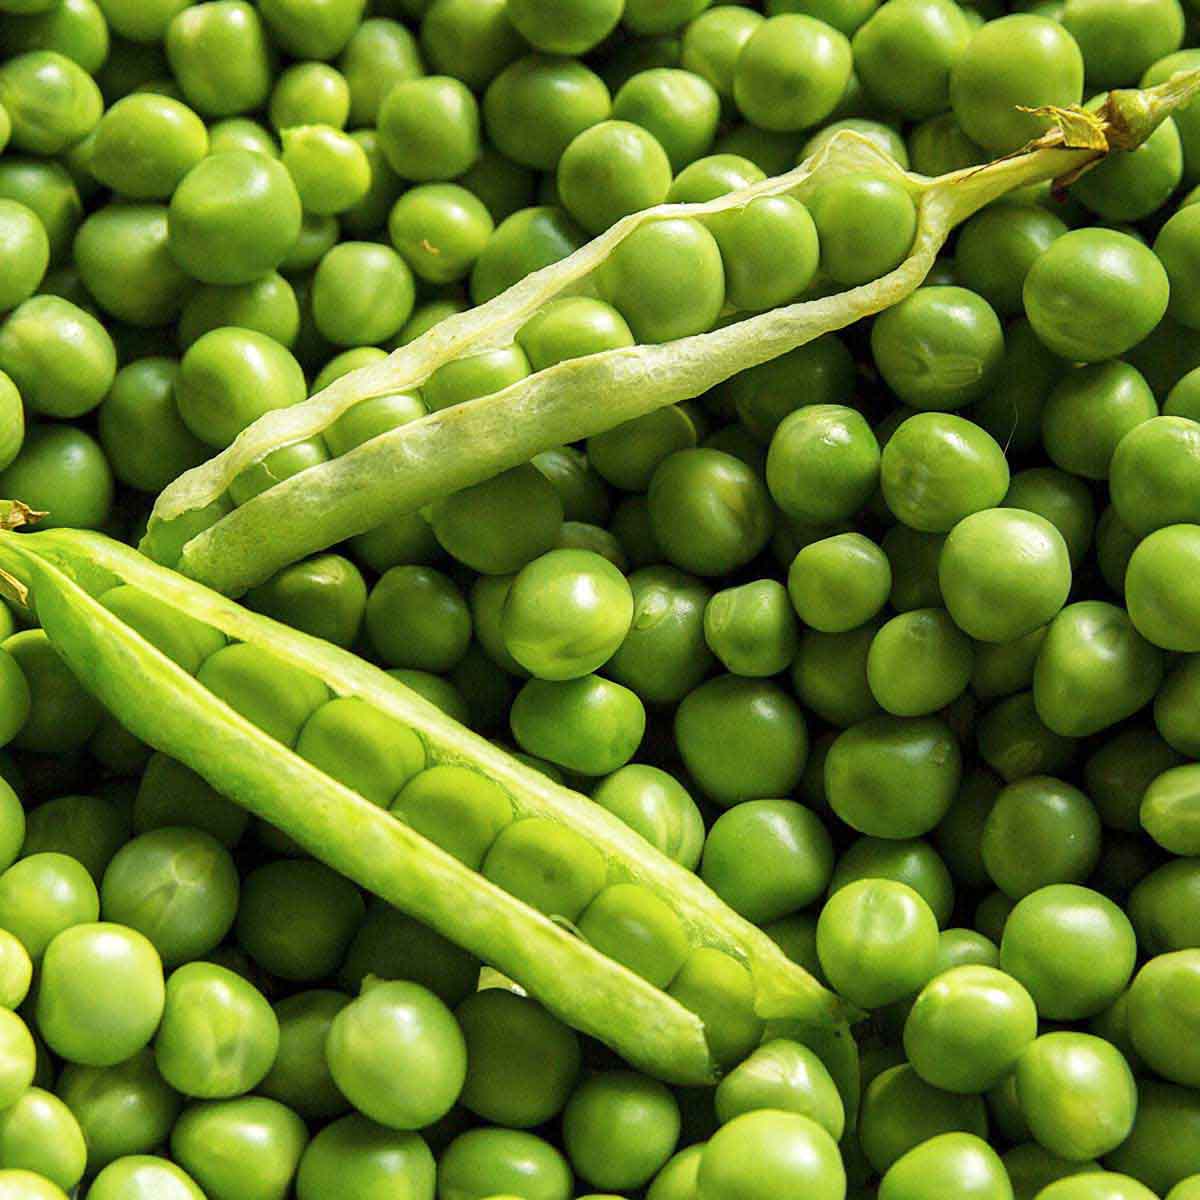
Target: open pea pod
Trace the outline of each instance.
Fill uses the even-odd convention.
[[[98,534],[55,530],[25,535],[0,531],[0,582],[35,613],[50,641],[79,678],[133,734],[196,771],[215,788],[291,837],[312,855],[516,980],[563,1020],[607,1043],[639,1069],[682,1085],[711,1082],[740,1040],[747,1052],[768,1020],[786,1020],[814,1028],[837,1027],[849,1016],[839,999],[786,957],[764,933],[734,913],[693,874],[662,855],[601,806],[543,776],[466,730],[414,692],[353,654],[264,618]],[[592,894],[637,901],[633,910],[669,908],[674,982],[636,973],[591,944],[555,912],[544,912],[493,883],[485,860],[476,870],[454,845],[444,849],[413,816],[404,820],[343,782],[360,767],[355,746],[332,749],[345,771],[329,766],[330,732],[353,736],[353,727],[332,722],[336,707],[352,700],[384,735],[385,765],[393,771],[408,742],[418,748],[410,779],[450,765],[470,769],[472,781],[505,797],[508,824],[486,833],[493,850],[507,834],[535,818],[602,865]],[[232,672],[258,691],[260,719],[211,682]],[[279,740],[263,727],[299,706],[294,742]],[[326,731],[321,755],[305,749],[322,741],[310,733],[319,726]],[[716,1028],[728,1019],[737,1026],[736,1037]]]
[[[600,433],[659,408],[697,396],[728,378],[897,303],[920,285],[954,227],[999,196],[1023,186],[1079,174],[1113,148],[1130,150],[1200,87],[1200,72],[1185,72],[1153,90],[1113,92],[1098,115],[1078,110],[1045,113],[1057,122],[1048,134],[1017,155],[933,179],[906,173],[876,146],[851,132],[843,132],[793,171],[704,204],[662,206],[627,217],[567,258],[536,272],[481,307],[447,318],[387,359],[344,376],[305,403],[265,414],[215,458],[177,478],[159,497],[142,547],[148,555],[228,595],[238,595],[292,562],[514,467],[549,449]],[[464,356],[508,346],[523,325],[555,298],[596,294],[596,274],[620,243],[649,222],[678,217],[704,219],[743,208],[758,197],[787,195],[803,201],[832,176],[864,172],[893,180],[908,191],[917,206],[917,232],[908,256],[896,269],[865,285],[751,315],[726,312],[727,322],[712,331],[660,344],[643,344],[564,361],[481,398],[443,409],[381,434],[337,457],[275,482],[236,508],[228,495],[231,482],[274,451],[319,436],[352,407],[372,398],[420,389],[437,369]]]

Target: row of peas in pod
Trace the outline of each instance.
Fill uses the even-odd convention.
[[[1199,1172],[1194,1037],[1197,880],[1187,759],[1190,637],[1188,441],[1187,385],[1167,392],[1200,359],[1189,348],[1186,221],[1172,251],[1159,227],[1186,191],[1187,109],[1148,146],[1082,177],[1065,204],[1037,194],[990,208],[965,228],[926,288],[883,318],[738,378],[702,399],[570,447],[279,574],[247,597],[249,605],[358,651],[463,721],[565,774],[862,1009],[862,1102],[794,1030],[745,1033],[720,1087],[671,1091],[619,1065],[531,1002],[475,997],[477,960],[352,887],[223,798],[86,700],[33,629],[11,644],[15,760],[27,813],[13,912],[27,902],[21,867],[48,852],[84,862],[100,898],[71,917],[55,990],[22,1009],[47,1054],[0,1147],[0,1164],[70,1186],[77,1168],[97,1195],[285,1195],[356,1194],[401,1178],[417,1195],[553,1197],[650,1187],[655,1200],[844,1193],[900,1200],[957,1194],[1146,1200]],[[121,529],[136,526],[150,494],[257,417],[264,388],[293,400],[569,250],[626,210],[662,199],[702,199],[790,166],[821,126],[842,119],[927,174],[1013,148],[1039,128],[1012,124],[1011,103],[1059,103],[1174,69],[1185,26],[1178,6],[1073,5],[1017,15],[892,4],[731,7],[437,4],[351,13],[345,42],[298,6],[194,5],[174,19],[221,16],[280,55],[259,78],[350,87],[352,139],[305,132],[282,162],[301,202],[300,235],[324,229],[300,268],[279,261],[243,283],[204,280],[147,336],[97,295],[123,266],[122,303],[149,295],[159,266],[217,272],[221,246],[254,256],[276,235],[274,214],[254,224],[232,176],[213,171],[171,223],[182,182],[147,200],[167,223],[149,270],[119,242],[100,248],[91,286],[76,242],[74,305],[97,312],[123,366],[96,412],[100,451],[82,427],[47,423],[52,450],[0,487],[71,524],[111,525],[105,457],[121,486]],[[795,264],[761,252],[762,231],[815,257],[815,295],[871,278],[867,254],[907,227],[894,175],[881,171],[828,204],[763,205],[743,234],[682,222],[629,270],[683,278],[656,314],[707,321],[716,287],[776,285]],[[249,473],[230,503],[397,424],[507,385],[544,362],[654,338],[641,303],[602,292],[560,304],[484,360],[453,364],[460,381],[366,403],[341,443],[326,435]],[[395,105],[395,145],[418,148],[364,233],[314,193],[356,185],[351,139],[367,151],[373,185],[391,163],[387,121],[353,118],[356,78],[349,50],[378,21],[443,77]],[[233,848],[233,873],[212,866],[181,946],[119,893],[156,876],[134,836],[174,824],[160,870],[174,876],[203,814],[204,832]],[[69,1035],[107,958],[135,945],[119,1014],[150,1028],[133,1058],[98,1067]],[[213,692],[269,717],[288,745],[337,705],[232,645],[236,686]],[[417,1140],[423,1114],[359,1110],[395,1090],[369,1070],[398,1012],[425,1024],[389,1061],[420,1064],[421,1096],[459,1104]],[[61,1082],[75,1071],[92,1087],[166,1098],[155,1125],[124,1134],[105,1180],[91,1150],[104,1119]],[[489,834],[485,777],[428,796],[431,826],[398,803],[405,790],[451,764],[428,769],[378,799],[421,833]],[[672,921],[627,893],[614,950],[660,972]],[[232,114],[204,111],[164,22],[136,50],[213,129]],[[454,1008],[467,1052],[463,1085],[453,1029],[427,994],[366,990],[334,1038],[326,1032],[366,974],[409,978]],[[198,1092],[211,1067],[197,1044],[231,1011],[235,1093]],[[412,164],[468,149],[472,91],[487,141],[465,176],[411,177]],[[461,249],[449,208],[457,178],[498,227]],[[691,160],[659,110],[693,133],[704,79],[719,97],[714,135]],[[514,61],[468,80],[468,49],[511,27]],[[61,162],[92,213],[128,214],[79,169],[83,148]],[[595,106],[547,160],[541,137],[580,95]],[[158,1018],[152,959],[132,934],[95,934],[95,916],[149,938],[169,978]],[[368,758],[339,726],[324,770],[358,770]],[[217,967],[240,969],[276,1004],[277,1050],[264,1011]],[[597,945],[592,895],[578,912],[556,894],[550,909]],[[272,126],[270,95],[231,115],[241,133]],[[22,178],[45,179],[55,154],[20,146]],[[230,193],[230,206],[207,227],[186,206]],[[202,51],[202,71],[268,59]],[[1113,446],[1137,425],[1123,492]],[[214,308],[186,338],[182,317],[198,295]],[[1144,537],[1141,583],[1123,587],[1128,555]],[[886,63],[912,53],[919,96]],[[105,3],[107,23],[130,41],[134,18]],[[66,1169],[27,1147],[77,1147]],[[381,336],[371,322],[410,305],[405,322]],[[72,480],[95,516],[66,515]],[[522,211],[508,232],[499,178]],[[306,1097],[324,1090],[335,1112],[306,1112]],[[186,357],[213,328],[223,335],[207,356]],[[708,235],[721,258],[682,258]],[[105,588],[121,620],[154,630]],[[799,78],[821,84],[788,114]],[[455,802],[483,815],[482,827],[452,817]],[[471,1002],[492,1036],[471,1034]],[[389,758],[409,740],[390,729]]]

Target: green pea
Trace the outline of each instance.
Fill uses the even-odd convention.
[[[366,604],[365,628],[372,645],[388,665],[443,672],[453,667],[465,652],[471,636],[471,621],[466,601],[450,578],[432,568],[416,566],[397,566],[385,573],[372,590]]]
[[[1029,270],[1038,257],[1059,237],[1068,231],[1066,224],[1057,217],[1039,206],[1010,202],[992,204],[965,223],[958,235],[955,246],[955,262],[963,283],[984,298],[1004,317],[1022,314],[1022,289]]]
[[[278,161],[250,151],[235,150],[210,155],[190,170],[172,195],[168,219],[170,252],[190,275],[204,283],[229,285],[249,283],[276,268],[286,257],[300,233],[302,212],[299,194],[286,168]]]
[[[1193,559],[1200,560],[1200,525],[1178,524],[1157,530],[1141,541],[1130,556],[1125,585],[1125,597],[1129,615],[1139,633],[1153,644],[1168,650],[1193,652],[1200,649],[1200,586],[1191,568]]]
[[[28,994],[32,979],[32,963],[29,953],[16,935],[4,929],[0,934],[0,1009],[16,1010]]]
[[[0,99],[11,121],[11,144],[18,150],[39,155],[57,155],[82,139],[95,127],[103,112],[103,101],[98,88],[90,75],[77,63],[57,51],[35,50],[9,58],[0,69]]]
[[[765,1043],[723,1078],[717,1088],[715,1101],[718,1120],[724,1125],[744,1113],[765,1109],[797,1113],[817,1122],[835,1139],[840,1140],[845,1127],[845,1114],[842,1100],[826,1067],[812,1050],[797,1042],[784,1039],[775,1039]]]
[[[171,1155],[195,1180],[209,1200],[279,1200],[286,1196],[309,1138],[302,1120],[290,1109],[264,1097],[250,1096],[231,1100],[200,1102],[189,1105],[176,1123],[170,1138]],[[245,1163],[254,1162],[254,1172],[246,1172]]]
[[[646,889],[635,884],[612,884],[598,894],[580,916],[578,924],[581,935],[598,950],[658,987],[665,989],[679,971],[688,955],[689,945],[684,928],[670,906]]]
[[[859,1119],[859,1138],[864,1155],[877,1172],[884,1174],[908,1153],[942,1135],[958,1133],[983,1139],[987,1131],[986,1111],[982,1098],[946,1092],[923,1081],[909,1063],[882,1071],[865,1089]]]
[[[501,832],[486,855],[481,869],[485,877],[519,899],[545,913],[575,921],[604,886],[607,868],[602,854],[570,829],[545,818],[526,818],[514,822]]]
[[[239,506],[246,503],[278,483],[312,467],[328,461],[329,457],[326,447],[320,437],[292,443],[274,450],[240,472],[231,483],[228,493],[233,503]]]
[[[828,833],[818,817],[803,806],[787,800],[752,800],[737,805],[715,821],[706,840],[700,875],[734,911],[761,925],[804,907],[823,894],[833,871],[833,847]]]
[[[665,150],[652,133],[628,120],[602,121],[579,133],[564,150],[557,166],[557,187],[563,205],[583,228],[594,234],[601,233],[623,216],[663,203],[672,180],[672,167]]]
[[[607,523],[611,507],[610,497],[604,480],[593,468],[586,454],[570,446],[564,446],[543,452],[532,459],[533,465],[548,479],[558,492],[563,503],[565,520],[572,524],[586,524],[595,529]]]
[[[553,170],[566,146],[584,130],[606,119],[611,113],[611,95],[601,79],[579,61],[531,55],[511,63],[493,79],[484,96],[483,113],[489,139],[507,157],[519,163],[545,171]]]
[[[1166,271],[1150,249],[1124,233],[1097,228],[1071,231],[1056,240],[1037,260],[1027,275],[1023,291],[1025,311],[1037,335],[1051,351],[1071,361],[1095,362],[1122,354],[1147,336],[1165,314],[1170,286]]]
[[[99,181],[130,199],[167,199],[188,172],[209,152],[209,134],[200,118],[187,106],[165,96],[141,93],[126,97],[108,109],[96,128],[90,169]]]
[[[269,103],[270,124],[278,131],[305,125],[326,125],[343,130],[349,118],[351,103],[350,85],[343,74],[323,62],[305,62],[292,65],[282,72],[274,84]]]
[[[244,601],[247,606],[302,631],[344,647],[350,646],[358,636],[367,602],[367,589],[360,573],[348,559],[327,553],[288,567],[248,593]]]
[[[565,212],[555,206],[538,206],[519,210],[500,222],[477,260],[470,279],[470,295],[475,304],[485,303],[534,271],[564,259],[583,244],[587,236]]]
[[[621,312],[640,343],[668,342],[712,330],[725,303],[726,281],[719,245],[711,233],[697,221],[681,218],[663,219],[641,224],[616,246],[597,271],[597,286],[601,296]]]
[[[436,411],[501,391],[530,375],[530,364],[520,346],[514,344],[504,348],[467,355],[444,364],[427,379],[422,389],[423,398],[430,411]]]
[[[666,67],[656,67],[634,73],[620,88],[613,101],[613,117],[643,127],[658,141],[666,152],[673,172],[678,172],[708,152],[716,135],[720,114],[720,97],[707,79],[690,71]]]
[[[749,971],[731,956],[710,947],[698,947],[691,952],[667,989],[668,994],[700,1017],[704,1024],[705,1036],[714,1059],[724,1070],[741,1061],[762,1040],[764,1025],[755,1010],[755,987]]]
[[[725,1124],[710,1139],[701,1154],[697,1178],[699,1194],[718,1200],[765,1200],[783,1188],[819,1200],[835,1200],[845,1194],[845,1173],[836,1144],[820,1124],[799,1113],[766,1110],[744,1113]]]
[[[458,1007],[455,1014],[466,1040],[468,1069],[459,1102],[481,1118],[512,1128],[533,1128],[556,1116],[566,1104],[580,1070],[580,1048],[577,1035],[532,1000],[498,987],[474,993]]]
[[[792,685],[799,699],[818,716],[836,726],[848,727],[881,711],[869,688],[866,667],[870,645],[876,631],[876,625],[869,623],[845,632],[827,633],[810,630],[803,631],[791,674]]]
[[[307,1119],[316,1120],[338,1116],[347,1110],[349,1103],[335,1085],[325,1060],[324,1049],[329,1029],[335,1016],[350,1002],[350,996],[331,990],[312,990],[295,994],[277,1002],[274,1011],[278,1026],[278,1050],[273,1063],[257,1088],[260,1093],[288,1106]]]
[[[511,823],[513,816],[511,801],[501,787],[470,768],[455,766],[435,766],[420,773],[402,788],[391,807],[391,811],[427,838],[474,869],[478,869],[500,832]]]
[[[280,1039],[278,1020],[262,993],[234,972],[210,963],[190,962],[174,971],[167,982],[165,1009],[155,1042],[156,1063],[165,1081],[184,1095],[208,1099],[223,1099],[245,1094],[262,1081],[276,1057]]]
[[[106,1067],[65,1066],[56,1084],[58,1096],[74,1115],[86,1140],[88,1170],[94,1174],[115,1161],[151,1152],[165,1140],[180,1110],[181,1100],[158,1072],[151,1049],[144,1049],[121,1063]]]
[[[339,972],[339,982],[346,991],[357,991],[369,974],[386,979],[408,979],[430,990],[449,1005],[456,1005],[475,990],[479,974],[479,963],[469,954],[433,930],[378,900],[373,900],[354,935]]]
[[[127,842],[130,836],[129,822],[110,801],[100,796],[67,795],[41,804],[29,814],[22,854],[26,857],[34,853],[52,852],[65,854],[83,864],[95,880],[99,881],[114,854]]]
[[[1197,1016],[1194,991],[1196,974],[1200,967],[1200,950],[1182,950],[1152,958],[1135,976],[1128,995],[1129,1035],[1137,1052],[1157,1074],[1172,1082],[1193,1088],[1200,1073],[1200,1062],[1197,1058],[1194,1032]]]
[[[509,589],[501,617],[501,627],[506,648],[516,661],[538,679],[561,681],[585,676],[601,667],[621,645],[634,617],[634,600],[628,582],[610,562],[592,552],[560,549],[548,552],[522,568]]]
[[[1089,889],[1068,883],[1047,886],[1021,899],[1007,919],[1001,944],[1001,967],[1030,990],[1042,1017],[1052,1020],[1075,1020],[1096,1014],[1113,1002],[1125,987],[1133,971],[1136,951],[1133,929],[1124,913],[1108,899]]]
[[[0,1011],[0,1096],[6,1108],[18,1102],[31,1086],[35,1075],[36,1054],[35,1043],[24,1021],[15,1013],[6,1008]]]
[[[893,579],[888,559],[875,543],[857,533],[846,533],[814,541],[800,550],[792,561],[788,574],[788,591],[795,610],[804,624],[823,633],[844,633],[863,625],[877,614],[887,600]]]
[[[28,685],[31,702],[29,715],[11,743],[15,748],[42,753],[63,753],[78,749],[88,741],[99,725],[103,712],[100,706],[82,687],[42,631],[30,629],[12,635],[3,642],[3,648],[16,662]]]
[[[369,1194],[372,1189],[408,1189],[413,1196],[433,1195],[436,1165],[424,1140],[417,1134],[386,1129],[354,1113],[326,1126],[312,1140],[301,1159],[296,1184],[298,1200],[315,1200],[343,1189]]]
[[[1034,698],[1040,718],[1055,732],[1068,736],[1086,736],[1111,726],[1136,712],[1152,699],[1163,678],[1164,656],[1138,633],[1122,608],[1099,601],[1087,601],[1067,606],[1051,622],[1038,654],[1033,681]]]
[[[938,1135],[907,1152],[890,1167],[880,1184],[879,1200],[905,1200],[909,1197],[931,1197],[943,1194],[968,1195],[984,1200],[1004,1200],[1013,1193],[1003,1162],[992,1148],[980,1138],[968,1133],[948,1133]]]
[[[1071,573],[1066,541],[1047,519],[1018,509],[994,508],[969,515],[957,524],[947,538],[939,563],[939,577],[946,606],[958,626],[977,640],[996,642],[1012,641],[1045,623],[1060,610],[1069,590]]]
[[[245,117],[230,117],[211,123],[209,127],[210,153],[214,154],[232,150],[243,150],[256,152],[273,158],[279,158],[279,147],[271,133],[255,120]]]
[[[416,295],[412,272],[401,257],[388,247],[366,242],[344,242],[329,251],[321,260],[313,280],[312,305],[317,328],[328,341],[340,346],[364,346],[382,343],[397,334],[412,311]]]
[[[85,1169],[86,1150],[82,1133],[70,1110],[54,1095],[35,1086],[28,1088],[16,1102],[0,1112],[0,1161],[12,1172],[29,1171],[66,1191],[72,1190],[82,1177]],[[40,1194],[23,1191],[18,1195],[35,1195],[41,1200]]]
[[[907,191],[897,182],[865,174],[846,174],[817,182],[807,202],[819,237],[822,270],[837,283],[849,287],[870,282],[895,269],[908,256],[916,230],[916,208]]]
[[[410,267],[420,278],[433,283],[448,283],[465,277],[481,254],[494,229],[492,218],[482,203],[464,187],[451,184],[429,184],[411,189],[398,200],[389,217],[388,226],[392,241]]]
[[[96,408],[111,387],[116,371],[116,353],[108,332],[93,316],[58,296],[44,295],[32,297],[19,305],[0,328],[0,368],[10,376],[29,410],[55,418],[75,418]]]
[[[883,447],[880,478],[884,500],[893,514],[908,527],[927,533],[946,533],[969,514],[995,506],[1003,500],[1009,485],[1009,469],[1002,447],[975,423],[952,415],[939,413],[919,413],[904,420]]]
[[[73,926],[95,921],[99,914],[99,899],[96,887],[86,869],[77,861],[59,853],[47,852],[31,855],[10,866],[0,877],[0,925],[18,938],[31,958],[36,961],[41,958],[47,946],[60,932]]]
[[[1032,691],[1022,691],[998,701],[980,717],[977,730],[977,740],[981,757],[998,774],[1009,782],[1032,775],[1053,773],[1065,769],[1074,759],[1078,741],[1055,733],[1044,725],[1038,717]]]
[[[341,1010],[331,1023],[325,1053],[335,1083],[361,1113],[393,1129],[417,1129],[432,1123],[447,1113],[463,1088],[467,1065],[465,1040],[451,1013],[434,994],[408,982],[377,982],[367,985],[360,997]],[[415,1077],[422,1083],[418,1092],[408,1082]]]
[[[739,191],[765,178],[765,174],[753,163],[736,154],[713,154],[690,163],[677,174],[666,197],[667,203],[704,203],[732,192]]]
[[[961,778],[961,757],[956,740],[945,723],[933,717],[900,717],[888,715],[870,718],[854,725],[836,738],[826,761],[825,776],[829,802],[834,811],[852,827],[872,836],[907,838],[927,832],[939,822],[952,803]]]
[[[1200,509],[1193,502],[1196,448],[1200,446],[1200,423],[1182,417],[1156,416],[1139,424],[1123,437],[1113,452],[1110,474],[1110,492],[1115,509],[1123,524],[1135,533],[1146,535],[1166,526],[1194,522],[1200,517]]]
[[[787,591],[777,580],[761,580],[717,593],[705,608],[705,637],[709,647],[726,668],[736,674],[755,677],[772,676],[784,670],[794,657],[798,640],[795,617]]]
[[[448,76],[428,76],[398,82],[385,94],[379,107],[377,122],[381,147],[390,166],[400,177],[420,182],[450,180],[468,170],[479,156],[479,107],[474,97],[464,84]]]
[[[810,16],[788,14],[760,23],[746,41],[734,67],[733,94],[740,112],[754,125],[765,130],[784,132],[804,129],[822,122],[836,107],[850,78],[852,62],[850,46],[844,35]]]
[[[725,675],[710,681],[691,691],[680,704],[675,717],[675,741],[683,760],[703,792],[725,807],[745,800],[789,794],[799,780],[807,755],[808,739],[803,715],[793,700],[772,682]],[[724,735],[736,729],[736,738]]]
[[[1179,131],[1174,120],[1168,117],[1142,143],[1132,150],[1114,155],[1072,186],[1071,194],[1090,210],[1109,222],[1139,221],[1149,216],[1163,206],[1182,181],[1184,170],[1183,150]],[[1092,110],[1098,109],[1104,100],[1098,96],[1087,105]],[[1186,299],[1180,309],[1186,310]],[[1170,267],[1164,255],[1164,265]]]
[[[1174,854],[1191,855],[1196,853],[1200,840],[1196,830],[1195,814],[1197,772],[1176,766],[1158,776],[1147,788],[1140,805],[1140,823],[1158,845]]]
[[[874,1009],[912,994],[926,982],[933,971],[938,939],[936,918],[924,900],[907,885],[884,879],[866,879],[845,885],[832,893],[821,912],[817,928],[817,948],[823,972],[835,988],[854,1003]]]
[[[1137,1105],[1137,1088],[1125,1059],[1112,1045],[1091,1035],[1059,1032],[1042,1035],[1022,1055],[1016,1069],[1017,1096],[1023,1113],[1036,1139],[1053,1153],[1072,1161],[1090,1159],[1111,1151],[1130,1134]],[[1080,1105],[1086,1106],[1087,1122],[1079,1121]]]
[[[930,714],[950,703],[964,692],[971,677],[973,662],[972,642],[954,624],[944,609],[917,609],[897,616],[883,625],[872,640],[867,660],[867,677],[873,695],[885,711],[897,717],[918,717]]]
[[[761,14],[732,5],[724,5],[701,13],[684,27],[681,52],[681,64],[686,70],[707,80],[725,102],[732,100],[736,61],[746,42],[762,22]]]
[[[695,425],[683,410],[676,406],[667,406],[624,423],[588,439],[587,446],[589,460],[599,474],[615,486],[628,491],[646,491],[659,464],[676,451],[691,449],[697,444],[697,431]]]
[[[166,1200],[201,1200],[202,1194],[190,1176],[169,1161],[155,1156],[138,1154],[123,1157],[107,1166],[95,1179],[89,1192],[100,1200],[127,1200],[133,1196],[153,1195]]]
[[[272,82],[271,49],[258,9],[240,0],[223,0],[214,7],[190,6],[177,14],[166,28],[165,47],[172,72],[189,104],[206,117],[221,117],[253,112],[266,103]]]
[[[228,848],[237,844],[247,824],[248,814],[216,792],[200,777],[177,761],[157,753],[150,760],[142,777],[133,809],[133,828],[138,834],[170,826],[186,826],[207,832]]]
[[[212,836],[197,830],[166,828],[146,833],[122,846],[106,870],[100,896],[104,918],[124,924],[147,936],[168,967],[204,956],[222,941],[234,922],[239,891],[236,870],[227,850]]]
[[[563,1135],[566,1151],[576,1172],[594,1186],[628,1189],[642,1186],[658,1172],[674,1152],[680,1132],[680,1115],[677,1101],[664,1084],[629,1071],[611,1071],[589,1077],[574,1091],[563,1115]]]
[[[690,870],[695,870],[704,841],[704,824],[698,808],[684,787],[671,775],[657,768],[641,764],[629,764],[608,775],[592,794],[592,799],[617,816],[659,850]]]
[[[467,1131],[454,1139],[445,1150],[438,1165],[438,1188],[440,1200],[484,1200],[488,1197],[518,1192],[527,1200],[569,1200],[573,1193],[571,1170],[562,1154],[547,1141],[528,1132],[492,1127],[484,1127]]]
[[[313,123],[289,127],[282,131],[282,162],[292,177],[305,212],[321,216],[335,215],[352,208],[363,200],[369,190],[371,168],[367,153],[359,143],[341,130],[330,125]]]
[[[0,200],[0,239],[4,245],[6,268],[5,280],[0,288],[0,311],[8,311],[23,303],[37,290],[45,275],[49,261],[50,247],[45,228],[34,211],[15,200]]]
[[[161,961],[151,942],[134,930],[108,923],[81,923],[65,929],[54,937],[43,956],[36,1008],[38,1027],[50,1048],[65,1059],[89,1066],[110,1066],[122,1061],[148,1044],[164,1011],[164,987]]]

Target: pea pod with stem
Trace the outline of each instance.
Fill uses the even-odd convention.
[[[319,681],[333,698],[354,697],[418,734],[429,764],[465,766],[486,776],[506,792],[517,820],[536,816],[567,827],[604,855],[608,884],[639,884],[671,907],[693,948],[721,951],[745,968],[753,987],[753,1009],[760,1020],[787,1020],[815,1030],[836,1030],[851,1015],[839,1000],[785,955],[763,932],[734,913],[693,874],[663,855],[601,806],[555,783],[462,727],[422,697],[351,653],[267,619],[99,534],[54,529],[27,535],[0,531],[0,584],[32,608],[51,643],[82,682],[132,734],[202,775],[214,788],[286,833],[310,854],[513,978],[562,1019],[607,1043],[638,1068],[675,1083],[710,1083],[719,1073],[700,1018],[673,997],[588,944],[577,932],[503,890],[390,813],[351,790],[252,723],[99,600],[110,588],[127,585],[169,611],[179,625],[194,620],[231,642],[251,646]],[[8,516],[11,525],[23,519],[19,505]]]
[[[665,205],[629,216],[567,258],[536,272],[479,308],[448,318],[385,360],[346,375],[303,404],[267,413],[210,461],[180,476],[158,498],[143,547],[150,556],[228,595],[238,595],[293,562],[530,460],[537,453],[602,432],[664,406],[695,397],[731,376],[896,304],[920,285],[953,228],[995,199],[1019,187],[1078,176],[1113,150],[1136,147],[1174,110],[1200,90],[1200,73],[1193,70],[1145,91],[1114,91],[1097,114],[1080,109],[1041,111],[1055,122],[1048,133],[1015,155],[933,179],[907,173],[871,143],[850,132],[839,133],[822,150],[789,173],[701,205]],[[227,497],[232,480],[273,451],[319,435],[352,406],[375,397],[419,388],[436,369],[462,356],[508,345],[523,324],[553,299],[594,292],[594,274],[619,244],[646,223],[676,216],[702,219],[741,208],[759,197],[786,195],[805,200],[818,185],[835,176],[865,172],[892,179],[907,189],[917,206],[917,232],[908,257],[893,271],[864,285],[732,321],[710,332],[657,345],[639,345],[561,362],[491,395],[429,414],[275,484],[235,509]]]

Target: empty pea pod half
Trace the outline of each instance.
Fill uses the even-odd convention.
[[[704,1084],[746,1055],[769,1029],[806,1030],[842,1076],[857,1076],[843,1003],[785,955],[764,933],[729,909],[696,876],[658,852],[603,807],[549,780],[458,725],[424,698],[352,654],[263,617],[99,534],[53,529],[28,535],[0,531],[0,580],[6,595],[32,613],[69,667],[131,733],[200,774],[211,786],[283,832],[314,856],[512,978],[564,1020],[608,1044],[636,1067],[675,1084]],[[9,523],[20,523],[21,507],[13,505]]]
[[[228,595],[238,595],[288,564],[528,462],[533,456],[701,394],[724,379],[895,304],[919,286],[954,227],[996,198],[1018,188],[1077,175],[1113,148],[1132,149],[1200,88],[1200,72],[1183,72],[1155,89],[1113,92],[1099,111],[1061,110],[1051,131],[1020,153],[934,179],[907,173],[873,143],[851,132],[840,132],[792,172],[700,204],[669,204],[630,215],[566,257],[532,274],[475,309],[448,317],[386,358],[343,375],[307,401],[265,413],[208,462],[181,475],[159,497],[141,548],[148,556]]]

